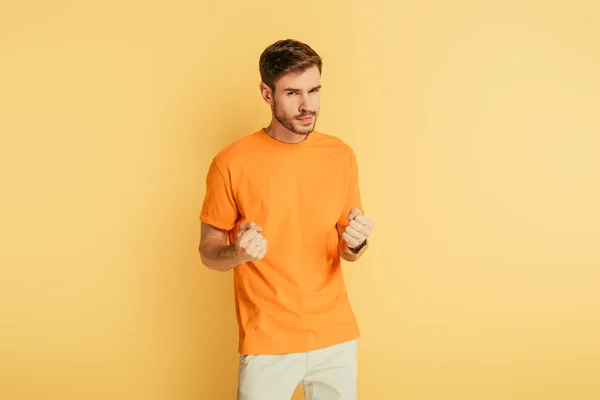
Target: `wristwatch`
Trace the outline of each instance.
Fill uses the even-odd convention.
[[[361,249],[367,245],[367,239],[365,239],[362,244],[361,244],[357,247],[353,248],[349,248],[349,249],[352,253],[357,254],[361,251]]]

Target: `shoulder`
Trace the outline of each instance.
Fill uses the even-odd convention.
[[[257,134],[256,132],[248,134],[234,141],[221,149],[213,158],[213,163],[219,168],[223,170],[229,169],[242,160],[243,156],[252,152],[256,144]]]
[[[315,131],[318,136],[318,141],[322,144],[335,150],[339,154],[352,160],[356,158],[355,152],[351,146],[345,141],[339,137],[331,134],[320,132]]]

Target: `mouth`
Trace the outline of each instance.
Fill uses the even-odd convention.
[[[314,117],[313,115],[309,115],[301,118],[298,118],[299,121],[303,123],[309,123],[313,121]]]

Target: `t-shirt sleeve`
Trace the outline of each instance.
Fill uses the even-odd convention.
[[[348,215],[352,208],[357,208],[364,214],[365,212],[363,208],[360,192],[358,165],[355,153],[351,150],[350,156],[348,177],[347,192],[345,199],[345,203],[338,221],[338,224],[343,226],[349,224]]]
[[[206,191],[200,216],[201,221],[217,228],[229,231],[234,228],[238,215],[238,209],[234,198],[229,175],[224,173],[215,160],[213,160],[209,167],[206,179]]]

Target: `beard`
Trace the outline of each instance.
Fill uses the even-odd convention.
[[[293,117],[289,117],[282,113],[279,113],[276,102],[274,105],[274,114],[276,119],[286,128],[292,132],[296,134],[304,136],[308,136],[315,129],[317,117],[318,113],[314,111],[310,112],[305,112]],[[313,120],[310,126],[302,126],[298,120],[298,118],[306,117],[311,115],[313,116]]]

